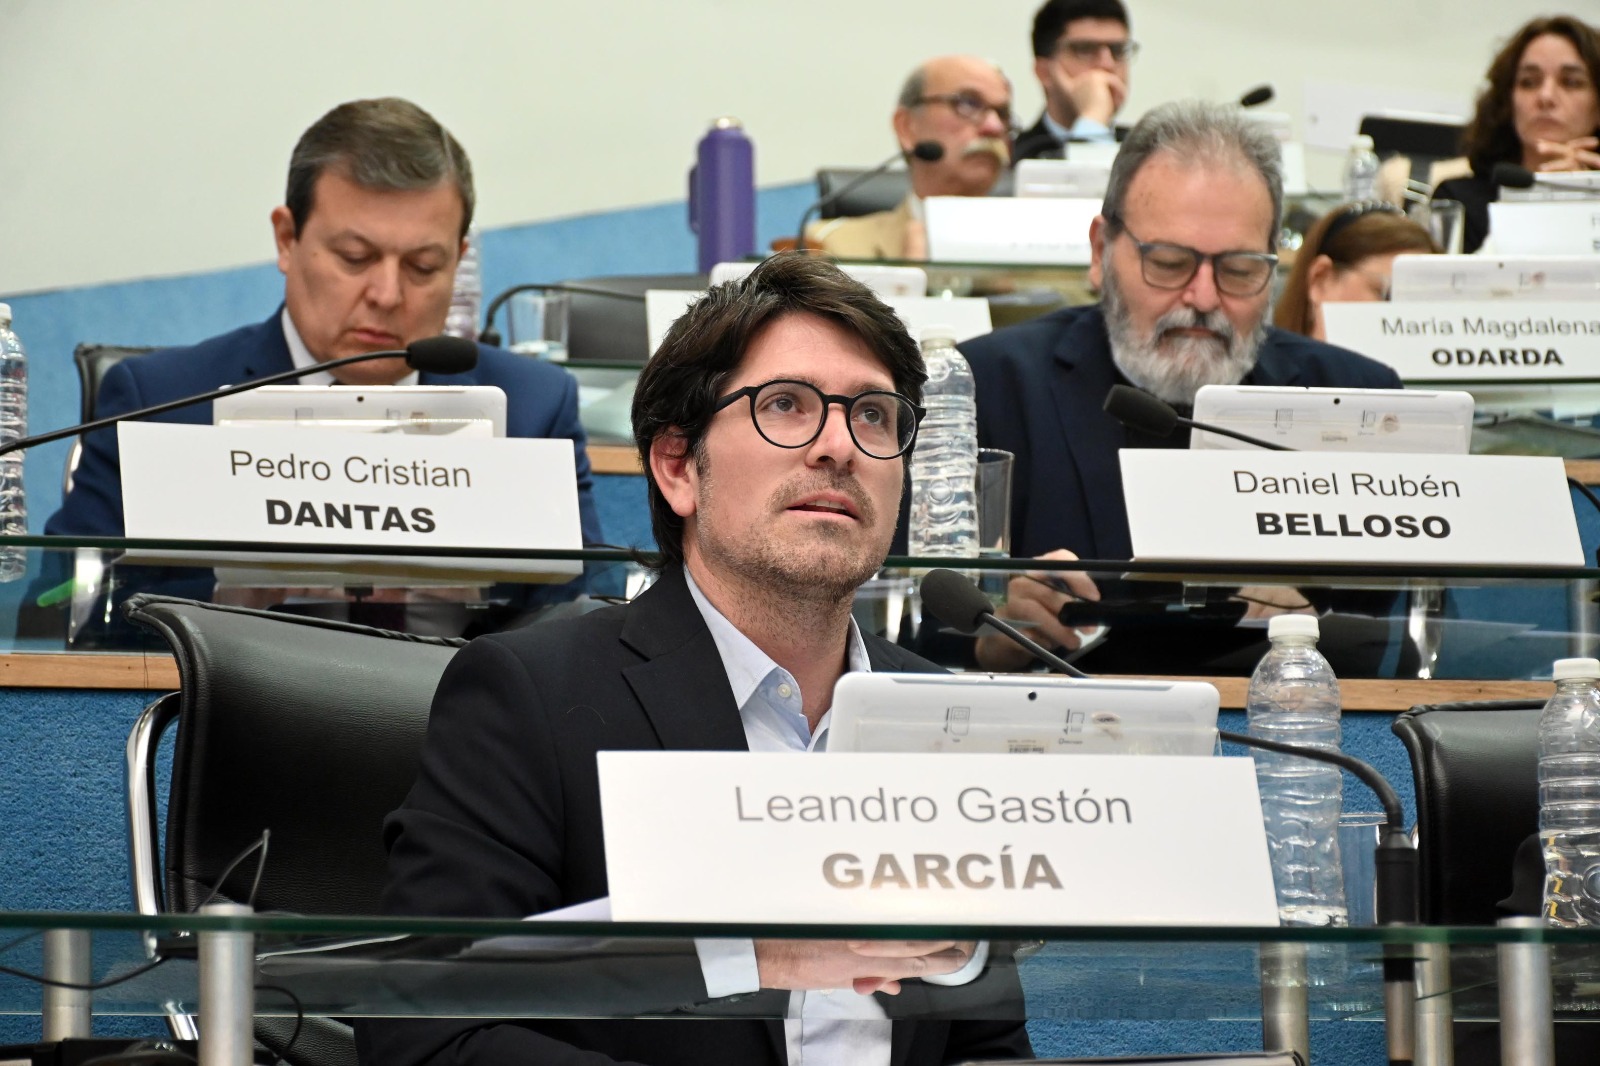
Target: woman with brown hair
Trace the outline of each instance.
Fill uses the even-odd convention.
[[[1388,299],[1393,260],[1398,254],[1433,253],[1440,251],[1427,231],[1392,205],[1381,201],[1362,201],[1339,206],[1313,224],[1296,256],[1295,263],[1274,311],[1274,325],[1320,340],[1326,340],[1320,306],[1327,302],[1362,302]]]
[[[1535,172],[1600,170],[1600,31],[1573,16],[1537,17],[1519,29],[1494,58],[1486,75],[1488,83],[1478,98],[1475,113],[1464,132],[1463,149],[1474,175],[1444,182],[1435,189],[1433,198],[1457,200],[1465,205],[1465,251],[1475,251],[1488,235],[1488,204],[1499,197],[1492,175],[1496,163],[1514,163]]]

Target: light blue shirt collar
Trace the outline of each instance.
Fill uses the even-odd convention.
[[[804,716],[800,687],[791,674],[768,656],[710,602],[685,567],[685,577],[692,597],[714,640],[737,705],[749,748],[753,751],[804,751],[825,749],[831,709],[822,717],[813,735]],[[853,618],[848,622],[847,651],[847,671],[871,671],[872,667],[858,627]]]

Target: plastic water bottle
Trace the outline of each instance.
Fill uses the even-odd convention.
[[[1588,657],[1556,660],[1553,673],[1557,688],[1539,719],[1539,760],[1540,832],[1546,868],[1543,913],[1552,926],[1582,926],[1600,923],[1600,661]]]
[[[1302,758],[1257,750],[1253,752],[1281,920],[1286,924],[1320,926],[1349,924],[1338,846],[1338,826],[1343,793],[1340,768]],[[1271,618],[1268,631],[1271,647],[1250,679],[1247,700],[1250,736],[1330,751],[1339,750],[1341,702],[1338,683],[1328,662],[1316,648],[1320,628],[1315,616],[1287,613]]]
[[[12,315],[9,305],[0,303],[0,444],[9,443],[27,435],[27,362],[23,345],[11,327]],[[0,533],[7,535],[26,535],[27,523],[23,475],[23,456],[19,451],[0,457]],[[24,574],[26,567],[25,550],[18,548],[0,549],[0,581],[16,580]]]
[[[1344,176],[1344,195],[1346,202],[1369,201],[1375,198],[1379,161],[1375,151],[1372,136],[1360,134],[1353,138],[1346,160]]]
[[[955,346],[955,334],[949,327],[931,326],[924,330],[921,346],[928,375],[923,401],[926,411],[912,457],[908,550],[912,556],[975,557],[978,551],[978,526],[976,488],[977,458],[975,387],[970,366]]]
[[[480,234],[475,226],[468,231],[466,248],[458,264],[450,307],[447,315],[444,332],[449,335],[471,340],[476,340],[483,293]]]

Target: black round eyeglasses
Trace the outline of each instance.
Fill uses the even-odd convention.
[[[848,431],[856,446],[870,458],[893,459],[906,453],[912,446],[925,410],[906,397],[890,391],[866,391],[853,396],[827,394],[808,382],[781,379],[737,390],[717,400],[712,413],[719,412],[742,398],[749,398],[752,420],[760,436],[775,446],[792,449],[806,447],[821,435],[830,405],[837,404],[844,409]]]

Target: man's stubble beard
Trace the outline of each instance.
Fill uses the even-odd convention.
[[[1206,314],[1181,306],[1159,317],[1148,336],[1138,337],[1108,255],[1105,262],[1101,302],[1114,364],[1134,384],[1169,403],[1191,406],[1200,387],[1211,384],[1238,385],[1255,366],[1266,333],[1265,304],[1253,330],[1241,336],[1220,308]],[[1168,329],[1198,327],[1212,330],[1225,339],[1225,346],[1207,338],[1170,338],[1163,348],[1159,339]]]
[[[799,543],[785,545],[774,536],[771,525],[728,537],[713,523],[703,521],[714,505],[715,484],[708,457],[699,451],[694,458],[701,478],[697,496],[696,547],[707,565],[739,579],[749,590],[765,597],[774,610],[783,611],[786,602],[805,601],[821,606],[852,602],[857,589],[877,572],[887,554],[888,540],[868,550],[852,528],[836,528],[820,521],[814,527],[817,535]],[[800,475],[779,486],[768,499],[768,507],[774,515],[796,498],[814,491],[833,490],[850,496],[863,527],[875,527],[878,511],[855,477]]]

